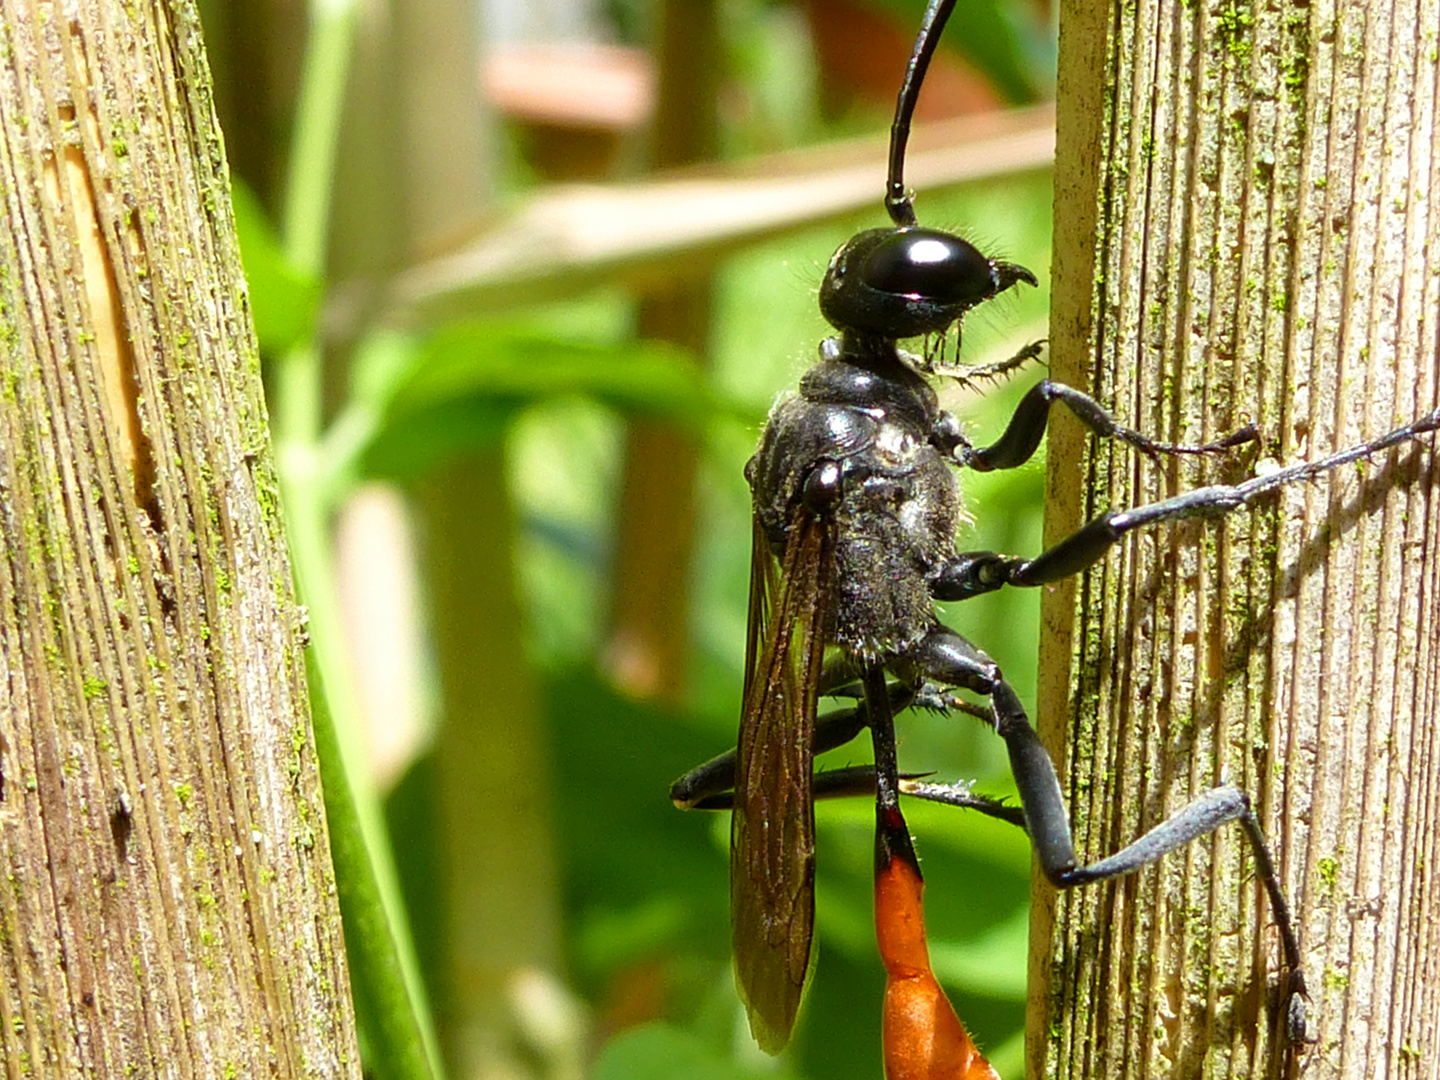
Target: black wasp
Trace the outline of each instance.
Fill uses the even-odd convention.
[[[738,747],[678,779],[670,793],[681,808],[732,809],[731,910],[736,972],[754,1038],[775,1053],[787,1043],[810,969],[814,910],[814,797],[874,792],[882,841],[909,849],[898,802],[900,793],[973,809],[1024,825],[1048,881],[1062,889],[1128,874],[1230,821],[1244,825],[1284,948],[1287,1034],[1305,1038],[1305,983],[1297,937],[1269,849],[1245,793],[1228,784],[1212,789],[1118,853],[1087,866],[1078,866],[1056,772],[1015,692],[991,657],[938,619],[933,602],[961,600],[1008,586],[1036,586],[1066,578],[1097,562],[1118,539],[1137,528],[1185,519],[1221,517],[1286,484],[1308,479],[1440,427],[1440,410],[1360,447],[1233,485],[1202,488],[1138,508],[1105,512],[1033,559],[955,549],[960,503],[954,469],[992,470],[1019,467],[1038,450],[1052,404],[1063,404],[1098,436],[1119,439],[1147,454],[1215,453],[1257,437],[1252,428],[1203,447],[1162,444],[1119,424],[1090,396],[1046,378],[1025,395],[1000,439],[987,446],[973,446],[954,417],[939,409],[931,359],[900,350],[898,340],[947,333],[971,309],[1020,283],[1037,283],[1029,269],[988,258],[960,236],[918,226],[902,177],[905,149],[920,84],[954,0],[931,0],[900,92],[892,134],[885,204],[894,224],[851,237],[831,258],[820,292],[821,312],[840,334],[821,343],[819,361],[772,411],[746,473],[753,494],[753,541],[746,674]],[[1018,811],[953,785],[922,782],[897,772],[892,716],[916,703],[954,707],[983,717],[1005,741],[1021,802]],[[875,766],[813,773],[813,755],[843,744],[868,726],[873,734]],[[816,717],[820,696],[854,697],[855,705]],[[988,708],[976,708],[951,695],[960,688],[987,698]]]

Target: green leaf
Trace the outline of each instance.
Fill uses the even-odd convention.
[[[1013,105],[1037,100],[1053,81],[1056,45],[1049,26],[1031,17],[1028,8],[1005,0],[969,0],[956,5],[941,39],[942,46],[957,53],[987,77],[1003,97]],[[897,24],[913,33],[918,31],[926,0],[873,0],[874,6],[888,12]],[[1040,73],[1049,74],[1049,82],[1043,82]]]
[[[391,366],[382,379],[370,379],[364,393],[381,417],[363,457],[366,471],[381,476],[411,476],[450,456],[483,446],[502,436],[516,409],[546,398],[575,395],[596,399],[626,413],[659,419],[701,436],[717,415],[752,416],[715,394],[701,368],[688,352],[663,342],[643,341],[603,344],[551,336],[526,325],[492,321],[471,321],[442,327],[417,344],[407,363]]]
[[[931,965],[937,977],[947,986],[961,989],[965,992],[1022,1001],[1026,993],[1026,965],[1029,929],[1029,914],[1027,906],[1015,908],[1010,917],[978,936],[964,940],[930,940]]]
[[[437,401],[478,394],[523,400],[574,393],[602,400],[623,411],[644,414],[700,432],[720,405],[693,356],[679,347],[656,341],[628,341],[615,344],[601,344],[547,335],[527,326],[474,322],[439,328],[422,351],[422,365],[397,395],[393,406],[400,410],[425,407]]]
[[[232,177],[232,198],[237,232],[247,279],[254,322],[261,350],[272,355],[288,348],[311,333],[316,319],[321,293],[319,282],[300,271],[288,260],[257,196],[237,177]]]
[[[739,1066],[728,1057],[719,1053],[697,1037],[677,1028],[661,1024],[647,1024],[627,1031],[611,1040],[602,1049],[591,1074],[593,1080],[785,1080],[794,1074],[773,1068],[751,1069]]]

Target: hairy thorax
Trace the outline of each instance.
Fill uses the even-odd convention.
[[[954,474],[933,438],[942,415],[934,390],[922,376],[905,365],[856,363],[851,353],[842,361],[834,339],[822,346],[822,362],[805,374],[798,393],[780,400],[770,414],[756,455],[748,469],[757,513],[773,552],[782,553],[809,473],[827,460],[840,465],[842,480],[838,502],[824,512],[834,515],[836,587],[827,621],[830,640],[865,658],[902,653],[936,623],[929,584],[944,562],[954,555],[954,537],[960,514],[960,497]]]

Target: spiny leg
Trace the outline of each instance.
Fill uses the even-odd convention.
[[[1267,891],[1289,973],[1285,1011],[1287,1034],[1293,1043],[1307,1039],[1305,1009],[1306,986],[1294,922],[1272,856],[1246,793],[1227,783],[1203,793],[1122,850],[1086,866],[1078,863],[1066,810],[1056,771],[1013,688],[1005,681],[998,666],[985,653],[945,626],[938,626],[907,655],[928,678],[990,697],[996,731],[1005,741],[1027,829],[1043,873],[1058,888],[1068,888],[1128,875],[1235,820],[1242,824],[1256,860],[1256,869]]]
[[[682,809],[731,809],[738,749],[733,748],[691,770],[672,784],[670,793],[673,804]],[[867,725],[866,705],[861,701],[855,707],[833,711],[817,718],[812,754],[819,754],[847,743],[856,737]],[[859,684],[862,670],[855,659],[842,654],[824,665],[820,674],[819,695],[859,696],[859,692],[851,693],[850,684]],[[917,692],[907,684],[898,681],[890,685],[891,707],[897,713],[910,705]]]
[[[681,809],[731,809],[738,752],[733,748],[691,770],[672,784],[670,792],[672,802]],[[820,753],[848,743],[867,726],[865,707],[863,703],[854,707],[835,711],[817,718],[813,753]],[[873,779],[868,790],[874,791]]]
[[[671,800],[682,809],[733,810],[736,754],[733,748],[684,774],[671,788]],[[901,794],[976,811],[1016,825],[1024,826],[1020,808],[971,791],[967,783],[946,784],[927,780],[923,774],[896,773],[896,787]],[[878,785],[876,765],[863,765],[815,772],[812,793],[816,799],[876,795]],[[869,706],[862,700],[854,707],[832,711],[818,718],[816,726],[815,753],[819,753],[846,744],[869,725]],[[989,720],[989,712],[926,685],[915,691],[897,681],[887,684],[890,714],[915,705],[939,711],[962,710]]]
[[[1010,374],[1039,357],[1043,351],[1046,341],[1042,339],[1025,345],[1012,356],[998,361],[975,364],[945,363],[943,359],[943,345],[941,357],[930,365],[930,371],[935,374],[953,379],[962,386],[971,386],[976,382],[997,380]]]
[[[939,574],[932,590],[937,599],[961,600],[1006,586],[1037,586],[1070,577],[1099,561],[1115,543],[1136,528],[1189,519],[1219,518],[1248,505],[1280,487],[1315,478],[1353,462],[1440,429],[1440,409],[1379,438],[1312,462],[1299,463],[1234,485],[1209,486],[1133,509],[1106,511],[1031,560],[982,551],[961,554]]]
[[[1051,405],[1063,405],[1095,434],[1127,443],[1152,457],[1162,454],[1210,454],[1222,452],[1258,438],[1256,428],[1248,425],[1215,442],[1195,445],[1164,443],[1119,423],[1105,408],[1088,395],[1065,384],[1045,379],[1028,391],[1017,406],[1005,431],[992,445],[977,448],[970,445],[958,428],[939,439],[942,450],[952,455],[961,465],[981,471],[1016,468],[1031,459],[1046,432]]]

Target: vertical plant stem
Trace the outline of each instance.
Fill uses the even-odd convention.
[[[322,429],[322,348],[314,329],[275,361],[272,402],[274,436],[280,460],[284,502],[299,586],[309,614],[314,682],[322,707],[316,708],[317,739],[327,752],[322,762],[328,807],[344,842],[335,849],[357,1004],[366,1035],[370,1066],[383,1077],[425,1078],[444,1075],[381,810],[369,780],[359,741],[359,713],[344,651],[333,551],[333,493],[318,465]],[[335,168],[356,20],[356,5],[350,0],[314,0],[288,173],[282,236],[289,258],[307,277],[323,278]]]

